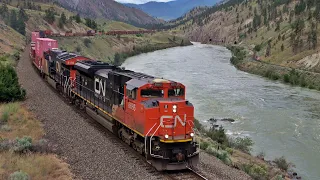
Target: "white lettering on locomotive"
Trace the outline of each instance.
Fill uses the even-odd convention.
[[[133,103],[129,102],[128,104],[128,108],[134,111],[136,110],[136,105]]]
[[[186,125],[186,113],[184,116],[184,119],[182,120],[179,115],[174,116],[176,117],[170,116],[172,115],[165,115],[161,116],[160,121],[160,126],[163,128],[175,128],[177,125],[178,120],[183,127]],[[164,125],[165,119],[172,119],[174,118],[174,123],[173,125]]]
[[[102,95],[104,98],[106,94],[106,82],[101,79],[97,78],[95,78],[95,84],[94,82],[95,89],[95,93],[99,94],[97,95]],[[97,86],[98,83],[98,88]]]

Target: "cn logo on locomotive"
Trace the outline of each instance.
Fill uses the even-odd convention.
[[[95,93],[99,94],[99,96],[102,92],[102,94],[105,98],[106,90],[106,82],[101,79],[97,78],[95,78],[95,84],[94,82],[95,89]]]
[[[178,120],[183,127],[186,125],[186,113],[184,116],[184,119],[182,120],[179,115],[174,116],[176,117],[171,116],[173,115],[165,115],[161,116],[160,121],[160,126],[163,128],[175,128],[177,125]],[[165,119],[172,119],[174,118],[174,123],[173,125],[164,125]]]

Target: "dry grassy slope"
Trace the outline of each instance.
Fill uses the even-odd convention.
[[[6,54],[12,54],[23,49],[24,48],[25,40],[23,36],[8,26],[0,19],[0,56]]]
[[[73,176],[69,168],[69,165],[62,161],[57,158],[55,154],[50,154],[30,153],[22,155],[9,150],[0,152],[0,179],[9,179],[9,175],[14,172],[20,170],[28,174],[30,178],[35,180],[46,179],[51,180],[56,179],[63,180],[72,179]],[[45,134],[41,122],[35,119],[33,115],[28,111],[27,111],[25,107],[19,103],[11,103],[7,104],[0,104],[0,118],[1,116],[0,125],[0,142],[4,139],[15,140],[15,138],[21,138],[25,136],[31,137],[33,143],[37,143]],[[7,122],[2,122],[4,120]]]
[[[76,23],[75,21],[69,22],[65,25],[62,29],[57,26],[59,18],[57,15],[54,24],[50,24],[43,19],[45,15],[44,11],[52,6],[58,14],[61,14],[63,11],[67,17],[75,15],[67,10],[51,3],[46,4],[44,3],[35,3],[41,6],[41,11],[26,9],[25,10],[29,17],[29,19],[26,24],[27,39],[30,39],[30,35],[32,31],[37,30],[44,30],[49,29],[54,32],[58,32],[63,33],[70,30],[74,32],[85,32],[91,29],[82,23]],[[6,54],[12,55],[17,51],[21,51],[25,46],[25,37],[20,34],[8,26],[0,19],[0,56]],[[113,30],[136,30],[141,29],[122,22],[101,20],[101,26],[100,28],[106,31]],[[113,38],[102,38],[96,43],[95,49],[98,50],[105,51],[105,47],[110,47],[108,42],[110,39],[110,43],[114,42]],[[13,9],[17,10],[16,5],[17,1],[12,1],[11,6],[8,6],[10,10]],[[98,51],[93,51],[91,55],[99,54]],[[68,41],[61,41],[64,43],[68,43]],[[111,52],[107,50],[107,54]],[[100,57],[99,55],[96,57]]]
[[[304,44],[304,49],[300,52],[294,55],[292,51],[292,46],[290,43],[290,35],[292,31],[289,22],[288,14],[283,13],[283,18],[284,20],[281,24],[280,31],[275,31],[276,26],[275,22],[270,22],[270,30],[268,30],[266,26],[262,25],[257,31],[250,34],[244,39],[240,40],[241,45],[245,46],[251,51],[256,44],[264,44],[263,48],[259,53],[263,61],[288,67],[299,68],[320,72],[320,65],[319,61],[320,53],[317,52],[320,50],[320,42],[315,50],[308,50],[307,45],[307,36],[310,28],[310,24],[306,19],[307,12],[304,17],[306,26],[303,36]],[[235,7],[229,11],[222,10],[209,15],[207,18],[202,19],[204,23],[206,20],[207,22],[204,26],[198,26],[190,21],[172,30],[187,35],[191,40],[205,43],[209,43],[209,39],[221,39],[226,38],[226,43],[231,44],[239,40],[239,35],[245,31],[238,32],[242,18],[244,21],[243,26],[253,21],[253,17],[249,15],[249,7],[242,6],[240,5]],[[264,58],[267,42],[270,38],[272,41],[271,57]],[[254,8],[257,7],[257,1],[251,2],[252,8],[252,13],[253,15]],[[285,35],[285,40],[278,40],[278,34]],[[294,1],[289,5],[289,9],[293,9],[296,2],[298,1]],[[237,13],[239,13],[239,23],[236,22]],[[281,52],[281,45],[284,45],[285,49]],[[278,11],[282,10],[283,6],[278,7]],[[318,35],[320,31],[320,28],[318,28]],[[235,12],[237,8],[239,12]],[[319,35],[318,36],[318,43],[319,41]],[[262,23],[263,25],[263,17],[262,19]]]
[[[61,48],[68,51],[74,52],[80,49],[79,53],[88,57],[108,62],[112,62],[114,58],[114,54],[117,52],[128,52],[132,51],[134,47],[142,47],[150,45],[167,44],[173,43],[168,39],[174,39],[178,46],[183,39],[186,43],[188,41],[182,37],[167,33],[159,32],[154,34],[145,34],[140,37],[133,35],[123,35],[119,38],[115,36],[97,36],[93,37],[73,38],[57,38],[58,41]],[[84,40],[89,38],[91,42],[88,47],[85,45]]]
[[[41,6],[42,10],[43,11],[39,11],[26,9],[27,15],[28,13],[29,19],[26,24],[27,39],[29,39],[32,31],[37,30],[41,30],[50,29],[56,32],[64,32],[68,30],[79,31],[83,32],[90,29],[83,24],[79,24],[74,22],[66,24],[62,29],[57,27],[59,16],[56,17],[56,22],[52,25],[48,24],[43,18],[45,13],[43,12],[50,7],[54,7],[54,8],[58,14],[65,12],[67,16],[74,15],[66,10],[62,8],[55,5],[46,4],[40,3],[36,3]],[[26,38],[14,30],[9,26],[5,25],[4,21],[0,18],[0,56],[7,55],[11,55],[24,49],[26,42]],[[18,10],[14,5],[15,1],[14,0],[12,6],[8,6],[9,10],[13,9]]]

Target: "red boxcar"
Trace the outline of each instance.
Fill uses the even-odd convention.
[[[39,38],[40,38],[40,33],[38,32],[32,32],[31,42],[36,42],[36,39]]]
[[[54,48],[58,48],[58,44],[56,40],[51,39],[47,38],[37,38],[35,47],[36,51],[36,56],[33,62],[36,67],[40,70],[43,71],[43,68],[41,67],[46,66],[43,63],[44,55],[43,57],[44,52],[49,50],[50,49]]]

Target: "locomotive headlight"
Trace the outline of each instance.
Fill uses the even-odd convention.
[[[167,135],[166,133],[165,138],[168,139],[169,137],[168,133]]]
[[[190,133],[190,136],[193,137],[194,137],[194,133]]]
[[[177,111],[177,105],[173,105],[173,113],[176,113]]]

